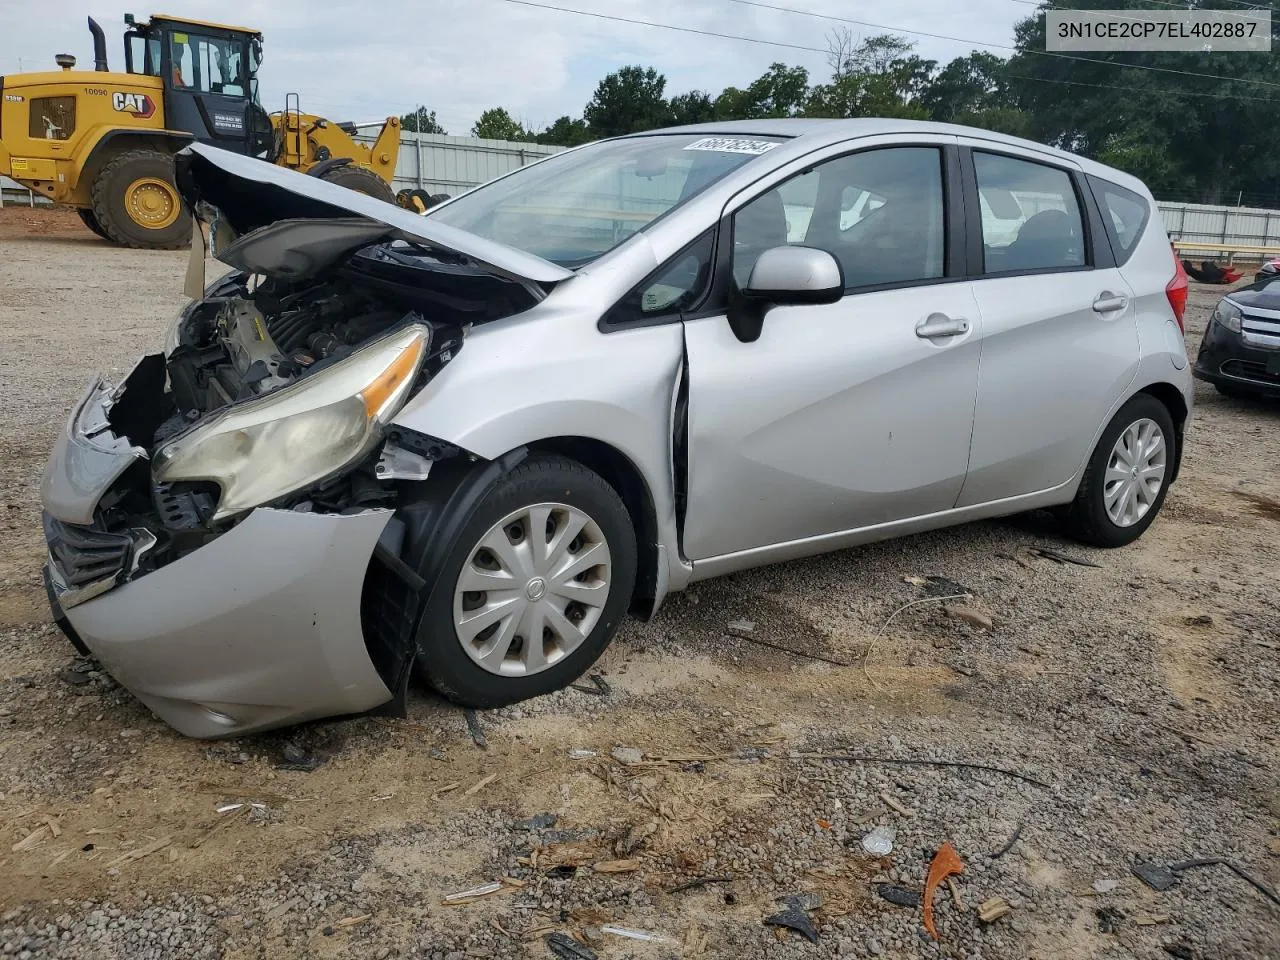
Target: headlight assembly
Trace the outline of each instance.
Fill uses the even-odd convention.
[[[213,520],[234,515],[325,479],[360,460],[379,442],[386,425],[403,404],[429,350],[430,327],[414,323],[384,337],[334,365],[314,373],[263,398],[233,406],[163,446],[155,453],[153,475],[156,482],[209,481],[216,483],[222,492]]]
[[[1216,307],[1212,318],[1228,330],[1237,333],[1241,333],[1242,310],[1229,300],[1223,299]]]

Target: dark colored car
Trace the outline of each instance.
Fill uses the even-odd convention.
[[[1233,397],[1264,397],[1280,399],[1280,277],[1272,277],[1233,292],[1219,302],[1205,331],[1194,368],[1196,378],[1212,383],[1222,394]]]

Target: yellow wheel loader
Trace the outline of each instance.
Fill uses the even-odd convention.
[[[142,24],[125,15],[124,72],[108,69],[105,34],[92,17],[87,21],[93,38],[94,70],[75,70],[75,57],[60,53],[54,60],[61,70],[0,76],[0,173],[56,202],[75,206],[87,226],[100,236],[129,247],[171,249],[190,245],[192,220],[175,187],[173,155],[194,140],[305,172],[393,203],[391,186],[399,148],[399,119],[388,117],[372,147],[354,141],[355,127],[301,112],[296,93],[288,95],[284,110],[270,115],[259,104],[257,74],[262,58],[262,34],[254,29],[159,15]]]

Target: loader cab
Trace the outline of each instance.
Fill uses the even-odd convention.
[[[146,23],[135,22],[131,15],[126,15],[125,54],[127,72],[162,78],[164,86],[164,127],[191,133],[196,141],[236,152],[266,158],[272,149],[273,135],[270,119],[259,103],[257,73],[262,53],[262,36],[256,30],[158,15]]]

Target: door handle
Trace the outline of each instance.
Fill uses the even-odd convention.
[[[1123,309],[1129,302],[1126,296],[1113,294],[1109,291],[1104,291],[1092,302],[1092,309],[1098,313],[1105,313]]]
[[[940,313],[936,313],[931,315],[915,327],[915,334],[922,339],[930,339],[959,336],[968,333],[970,328],[968,320],[961,318],[952,318]]]

